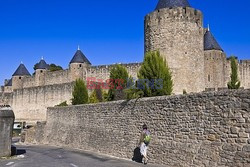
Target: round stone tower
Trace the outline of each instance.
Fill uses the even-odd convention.
[[[205,87],[204,78],[204,44],[203,39],[204,35],[203,30],[203,18],[202,13],[198,10],[191,8],[187,0],[159,0],[156,10],[149,14],[145,18],[145,52],[159,50],[161,55],[166,59],[168,65],[172,72],[172,77],[174,82],[174,86],[173,93],[178,94],[182,94],[184,89],[188,92],[198,92],[203,91]]]
[[[204,42],[204,46],[205,66],[205,88],[209,90],[209,89],[216,90],[219,88],[223,88],[227,86],[225,76],[227,76],[225,72],[227,66],[226,55],[223,50],[219,44],[216,40],[209,28],[207,29],[205,29]]]
[[[69,70],[70,68],[71,81],[75,81],[77,79],[87,79],[85,78],[86,76],[86,72],[88,67],[92,65],[91,64],[90,62],[82,52],[78,46],[78,49],[75,54],[70,63],[70,67]]]
[[[35,70],[35,76],[36,86],[44,86],[45,84],[45,75],[48,69],[49,69],[49,65],[47,64],[43,58],[42,58],[38,64],[36,65]]]

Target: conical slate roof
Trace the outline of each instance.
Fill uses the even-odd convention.
[[[204,50],[218,50],[223,51],[223,50],[218,43],[211,32],[209,31],[211,30],[207,30],[204,36]]]
[[[90,62],[86,57],[81,51],[82,50],[78,49],[75,54],[71,61],[70,60],[70,64],[73,63],[83,63],[92,64]]]
[[[12,86],[12,79],[10,79],[5,86]]]
[[[42,59],[43,60],[39,60],[41,61],[37,64],[35,69],[48,69],[49,67],[49,65]]]
[[[12,76],[30,76],[30,74],[24,64],[21,63],[15,72]]]
[[[163,8],[167,8],[182,7],[190,7],[190,5],[188,1],[189,0],[159,0],[159,1],[155,10],[158,10]]]

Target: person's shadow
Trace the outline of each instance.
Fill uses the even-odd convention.
[[[16,146],[12,145],[11,148],[11,156],[16,156],[21,155],[26,153],[26,150],[24,149],[17,149]]]
[[[142,162],[143,157],[140,152],[140,148],[138,147],[137,146],[134,150],[134,152],[132,160],[139,163],[143,163]]]

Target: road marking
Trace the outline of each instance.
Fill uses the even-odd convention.
[[[24,158],[26,156],[22,155],[18,155],[17,158]]]
[[[60,155],[57,156],[60,158],[62,158],[62,156]]]
[[[10,162],[6,164],[6,166],[10,166],[10,165],[14,164],[14,162]]]
[[[78,166],[72,163],[70,165],[73,167],[78,167]]]

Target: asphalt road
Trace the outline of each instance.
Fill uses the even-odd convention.
[[[92,153],[61,148],[45,146],[17,146],[18,156],[14,158],[8,159],[0,159],[0,167],[57,167],[136,167],[145,166],[145,165],[138,163],[130,161],[119,159],[111,158],[107,156],[99,155],[95,155]],[[161,167],[157,165],[147,164],[146,167]]]

